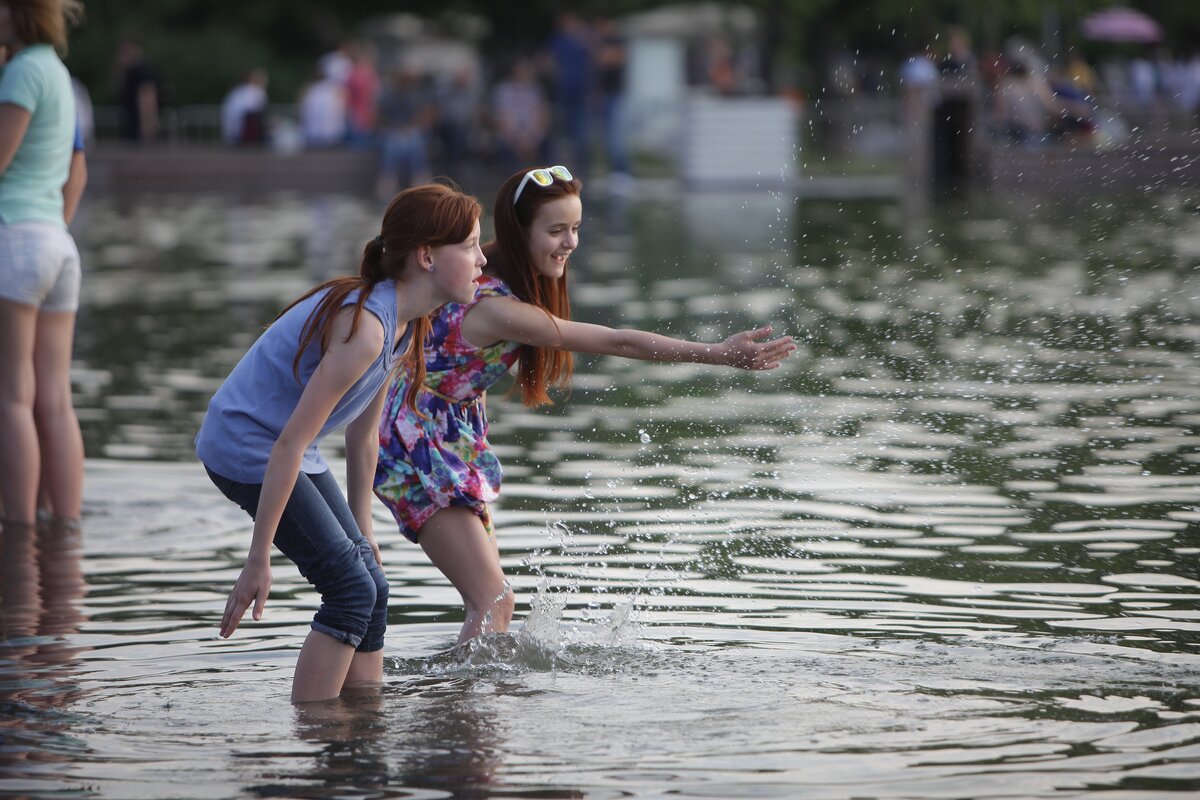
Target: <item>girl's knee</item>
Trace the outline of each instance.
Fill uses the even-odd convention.
[[[74,412],[70,394],[55,393],[45,394],[39,392],[33,403],[33,411],[35,420],[41,425],[67,425],[74,417]]]
[[[382,607],[386,608],[390,594],[390,587],[382,568],[377,568],[370,571],[374,580],[375,592],[375,608]]]
[[[371,611],[375,607],[380,589],[379,583],[373,573],[359,565],[359,568],[347,570],[336,579],[318,587],[324,604],[341,609],[348,614],[369,618]],[[383,590],[386,594],[386,580],[383,580]]]

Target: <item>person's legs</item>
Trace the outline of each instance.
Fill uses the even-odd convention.
[[[33,355],[36,338],[37,310],[35,306],[0,299],[0,443],[0,500],[6,520],[23,524],[35,522],[39,475],[41,470],[38,437],[33,410],[36,391],[36,380]]]
[[[348,667],[343,685],[343,691],[348,689],[376,687],[382,685],[383,677],[383,649],[370,652],[355,651]]]
[[[337,696],[345,684],[356,649],[365,641],[370,630],[377,596],[377,580],[365,566],[361,550],[351,538],[326,497],[330,492],[327,485],[319,489],[318,484],[332,483],[334,493],[340,496],[336,483],[328,473],[312,476],[301,473],[285,508],[274,541],[275,547],[286,555],[321,596],[321,603],[301,651],[293,681],[292,701],[297,703],[329,699]],[[262,484],[241,484],[210,472],[210,477],[227,497],[255,517]],[[356,526],[353,531],[365,546]],[[367,552],[374,561],[370,548],[366,546]]]
[[[67,520],[78,519],[81,512],[84,456],[82,436],[71,398],[70,367],[76,314],[72,312],[42,312],[37,316],[36,337],[33,358],[36,381],[34,414],[41,455],[41,479],[55,517]]]
[[[420,528],[418,541],[435,566],[450,580],[463,598],[466,614],[458,642],[466,641],[483,633],[508,631],[515,603],[512,591],[501,569],[495,537],[488,535],[481,520],[472,510],[462,507],[449,507],[438,511]]]
[[[354,647],[330,635],[314,629],[310,631],[301,649],[294,674],[291,696],[292,703],[301,703],[332,699],[341,693],[354,655]]]
[[[383,642],[386,624],[389,587],[381,565],[376,561],[374,552],[362,534],[345,499],[330,472],[313,477],[313,482],[347,535],[355,545],[367,571],[375,582],[375,602],[366,634],[356,649],[347,670],[343,688],[365,688],[382,684],[383,660]]]
[[[292,688],[292,701],[298,703],[332,698],[340,694],[348,679],[356,652],[372,632],[372,621],[378,618],[377,602],[380,582],[384,587],[386,615],[386,582],[370,548],[360,533],[331,472],[314,475],[301,475],[284,513],[276,539],[276,546],[296,563],[302,574],[320,592],[322,601],[298,660]],[[365,665],[360,662],[355,677],[361,681]],[[378,649],[382,648],[382,635],[380,631],[376,636]],[[381,657],[378,681],[382,678]]]

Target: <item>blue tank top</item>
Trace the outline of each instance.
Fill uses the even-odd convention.
[[[293,362],[305,322],[325,293],[321,292],[292,307],[271,325],[250,348],[211,399],[195,443],[198,457],[213,472],[242,483],[262,483],[271,449],[297,405],[303,391],[321,359],[319,341],[306,347],[299,364],[299,382],[293,373]],[[323,437],[358,417],[387,381],[410,336],[412,327],[406,328],[402,340],[393,348],[398,325],[395,282],[388,280],[375,285],[363,308],[381,320],[385,333],[383,349],[374,362],[338,402],[321,430],[303,454],[301,470],[312,475],[329,470],[317,447]],[[358,292],[352,292],[341,306],[356,303]]]

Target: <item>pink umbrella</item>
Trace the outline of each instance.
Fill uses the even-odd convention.
[[[1139,11],[1124,7],[1113,7],[1092,13],[1082,20],[1081,27],[1083,34],[1086,38],[1094,40],[1120,42],[1149,43],[1160,41],[1163,34],[1161,26],[1154,19]]]

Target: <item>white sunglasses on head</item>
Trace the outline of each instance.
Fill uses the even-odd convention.
[[[514,205],[517,203],[526,184],[531,181],[543,188],[550,186],[555,179],[567,182],[573,181],[573,176],[565,166],[556,165],[549,167],[532,169],[525,174],[514,195]]]

